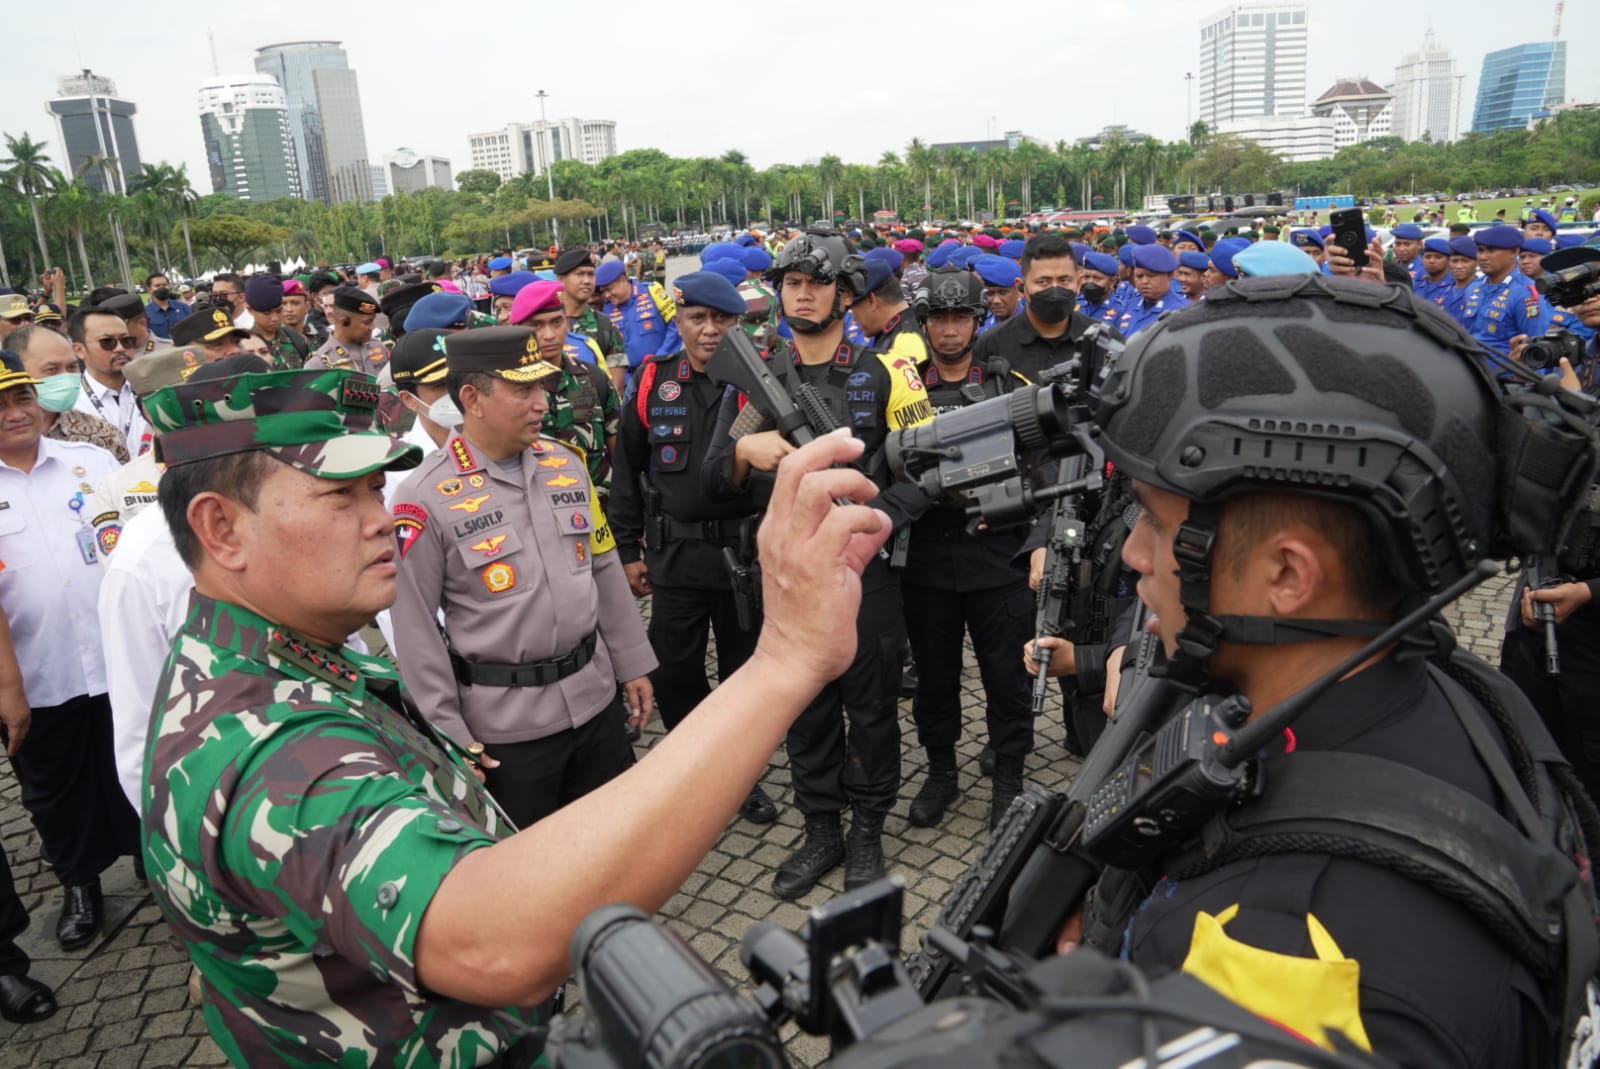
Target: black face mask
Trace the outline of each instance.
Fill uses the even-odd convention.
[[[1089,282],[1081,283],[1079,292],[1086,302],[1096,304],[1103,302],[1107,295],[1107,289],[1100,284]]]
[[[1055,323],[1067,320],[1075,306],[1076,296],[1073,291],[1061,286],[1053,286],[1028,296],[1028,306],[1038,320],[1047,323]]]
[[[155,300],[162,301],[170,300],[173,292],[167,288],[159,288],[152,291],[152,295]]]

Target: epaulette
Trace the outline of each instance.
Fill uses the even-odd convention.
[[[281,629],[274,629],[269,637],[268,652],[295,667],[299,670],[347,692],[353,691],[360,679],[360,674],[353,665],[341,657],[326,653],[322,648]]]

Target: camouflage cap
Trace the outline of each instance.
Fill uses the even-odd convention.
[[[531,383],[560,373],[560,367],[542,359],[536,333],[529,327],[505,326],[453,333],[443,338],[448,370],[455,373],[484,373],[516,383]]]
[[[164,387],[177,385],[184,382],[205,363],[204,357],[187,348],[169,348],[142,355],[129,362],[124,368],[124,375],[136,396],[143,398]]]
[[[267,451],[278,459],[309,474],[328,479],[354,478],[382,469],[408,469],[421,462],[422,451],[377,429],[376,417],[383,392],[372,377],[354,370],[284,370],[242,375],[162,388],[143,400],[145,411],[155,434],[159,459],[170,466],[255,450]]]

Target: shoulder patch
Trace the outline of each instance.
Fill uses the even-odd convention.
[[[108,511],[96,515],[91,521],[92,526],[98,527],[105,523],[111,522],[119,518],[120,513],[116,511]]]

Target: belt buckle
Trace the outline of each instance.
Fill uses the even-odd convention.
[[[719,521],[702,521],[700,525],[702,536],[705,541],[714,542],[720,541],[722,536]]]

